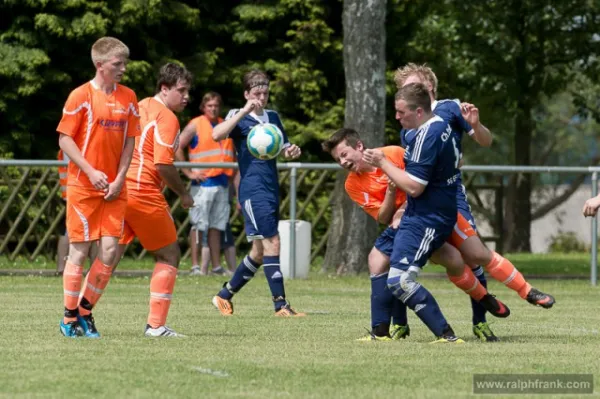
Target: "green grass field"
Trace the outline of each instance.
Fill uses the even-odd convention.
[[[555,253],[549,254],[505,254],[523,273],[531,275],[546,275],[555,274],[575,276],[589,276],[590,272],[590,253],[571,253],[567,254]],[[0,256],[0,269],[9,270],[19,269],[20,270],[53,270],[56,268],[55,263],[40,257],[33,263],[21,258],[11,261],[4,257]],[[154,263],[148,255],[143,260],[137,261],[130,258],[126,258],[122,260],[117,270],[152,270]],[[441,266],[429,265],[424,269],[426,273],[431,272],[440,273],[444,272]],[[189,258],[182,261],[181,270],[189,270],[191,264]],[[317,272],[320,268],[320,262],[315,262],[313,269]]]
[[[534,285],[557,296],[557,305],[551,310],[535,308],[498,283],[490,282],[490,290],[511,307],[512,315],[507,319],[491,319],[492,328],[503,342],[487,345],[475,340],[470,331],[470,308],[468,298],[448,282],[440,279],[423,278],[421,282],[433,292],[456,332],[468,342],[463,345],[429,345],[433,337],[413,314],[408,314],[413,333],[408,340],[389,342],[355,342],[369,324],[369,283],[367,277],[336,277],[316,276],[308,280],[287,281],[288,298],[296,309],[310,313],[306,318],[282,319],[274,318],[265,277],[260,273],[234,300],[236,315],[225,319],[210,305],[210,299],[225,280],[219,277],[179,277],[168,325],[189,336],[184,339],[152,339],[142,336],[148,308],[148,278],[114,278],[94,314],[103,337],[99,340],[63,338],[59,333],[58,324],[62,311],[62,279],[55,277],[0,277],[0,348],[1,354],[0,397],[87,397],[269,398],[370,398],[393,397],[424,398],[472,397],[472,374],[477,373],[594,373],[596,378],[600,375],[599,314],[600,291],[583,281],[537,280]]]

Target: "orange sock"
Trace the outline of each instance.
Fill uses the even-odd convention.
[[[503,257],[496,252],[492,252],[492,259],[489,264],[484,267],[494,279],[501,282],[511,289],[517,292],[521,298],[525,299],[531,289],[531,285],[526,281],[524,277],[509,260]]]
[[[165,325],[168,314],[177,274],[177,268],[167,264],[156,262],[150,285],[150,309],[147,324],[154,328]]]
[[[83,267],[74,264],[67,260],[63,274],[64,306],[66,310],[72,311],[72,313],[76,314],[81,287],[81,283],[83,271]],[[65,316],[63,320],[65,324],[76,320],[76,316]]]
[[[97,257],[91,267],[87,275],[85,280],[83,293],[79,303],[79,313],[84,316],[90,315],[92,309],[99,300],[102,295],[104,290],[108,284],[112,273],[112,267],[104,264]]]
[[[448,275],[449,280],[455,285],[477,301],[480,301],[487,293],[487,289],[482,285],[479,282],[468,265],[465,265],[463,272],[461,276],[454,276]]]

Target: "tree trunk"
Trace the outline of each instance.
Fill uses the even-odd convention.
[[[385,109],[385,30],[386,0],[377,0],[366,2],[362,0],[344,0],[343,20],[344,44],[343,56],[346,82],[345,127],[353,128],[357,130],[368,147],[380,146],[384,143]],[[339,172],[334,193],[336,200],[333,205],[332,223],[323,268],[346,272],[354,273],[366,270],[368,254],[377,236],[377,223],[349,199],[344,190],[345,172]]]
[[[531,198],[532,182],[532,176],[529,172],[522,174],[518,174],[515,179],[511,179],[513,185],[512,190],[514,195],[509,206],[512,210],[513,220],[513,229],[509,243],[508,250],[512,252],[531,252],[530,242],[532,214]],[[515,120],[515,137],[514,141],[515,151],[515,161],[516,165],[531,165],[531,159],[530,152],[532,136],[533,124],[531,113],[531,107],[528,101],[519,100],[517,108],[517,112]]]

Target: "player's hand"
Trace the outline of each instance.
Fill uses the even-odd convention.
[[[463,117],[472,127],[476,126],[480,123],[479,116],[479,109],[472,104],[468,103],[461,103],[460,107],[461,109],[461,113]]]
[[[402,218],[404,214],[404,209],[399,209],[394,215],[393,217],[392,224],[391,223],[392,228],[397,229],[399,226]]]
[[[236,209],[239,211],[241,211],[242,207],[241,209],[241,205],[239,201],[236,201]]]
[[[262,106],[261,102],[257,99],[249,99],[245,105],[242,110],[246,115],[257,109],[260,109]]]
[[[114,200],[119,197],[123,185],[123,181],[114,180],[116,181],[109,183],[108,188],[104,190],[105,194],[104,198],[106,201],[110,201]]]
[[[290,160],[297,159],[301,154],[301,150],[297,145],[293,144],[291,144],[291,145],[284,149],[284,154],[283,154],[285,159]]]
[[[591,198],[587,200],[584,204],[583,209],[583,213],[584,217],[592,217],[596,216],[598,208],[600,207],[600,196],[596,196],[598,197]]]
[[[101,190],[107,190],[109,185],[107,175],[101,171],[97,170],[94,169],[87,175],[89,180],[96,189]]]
[[[194,206],[194,200],[192,196],[188,193],[187,193],[181,197],[181,205],[183,209],[188,209]]]
[[[380,167],[385,157],[384,153],[380,150],[376,149],[366,149],[363,154],[363,160],[368,164],[376,167]]]

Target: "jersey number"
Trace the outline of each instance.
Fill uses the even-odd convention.
[[[455,167],[457,170],[459,165],[460,159],[460,152],[458,148],[457,149],[457,144],[455,139],[453,136],[452,141],[454,150],[455,160]]]

